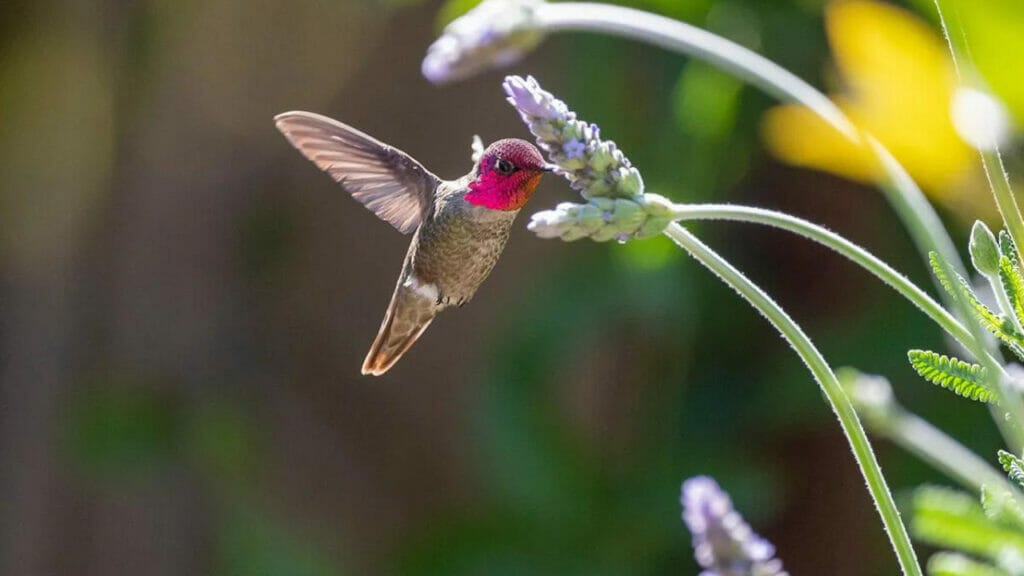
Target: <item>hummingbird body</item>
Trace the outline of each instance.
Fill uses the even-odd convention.
[[[522,140],[501,140],[488,147],[470,173],[454,181],[442,181],[404,153],[334,120],[306,112],[290,112],[275,117],[276,125],[295,146],[363,204],[404,233],[414,232],[390,303],[380,329],[362,367],[363,374],[382,375],[410,348],[441,310],[467,303],[490,273],[505,247],[514,218],[533,192],[542,173],[550,169],[534,146]]]

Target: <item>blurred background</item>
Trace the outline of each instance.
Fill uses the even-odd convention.
[[[802,365],[757,313],[663,239],[608,245],[539,241],[518,221],[503,259],[471,305],[442,317],[396,368],[380,380],[359,376],[359,365],[378,328],[408,241],[361,207],[287,144],[270,121],[275,113],[300,108],[336,117],[413,154],[443,178],[468,172],[471,139],[529,136],[499,89],[502,71],[440,88],[420,76],[420,59],[445,22],[472,6],[472,1],[360,0],[7,0],[0,16],[0,573],[101,575],[572,574],[694,574],[697,570],[677,505],[680,481],[698,473],[714,475],[794,574],[887,574],[898,568],[834,418]],[[924,265],[881,196],[833,160],[843,153],[766,97],[699,63],[623,40],[569,34],[553,38],[509,71],[532,75],[623,148],[643,173],[649,189],[681,201],[731,201],[784,210],[832,227],[930,288]],[[933,55],[942,48],[929,0],[858,22],[814,0],[638,0],[626,3],[706,27],[757,50],[820,87],[841,94],[852,115],[880,132],[935,200],[961,246],[974,217],[997,223],[975,154],[952,134],[945,108],[928,117],[920,97],[950,94],[951,74]],[[1001,445],[986,411],[921,382],[906,364],[905,350],[945,346],[935,326],[873,278],[822,248],[775,231],[731,224],[693,225],[693,229],[774,295],[803,324],[832,363],[889,375],[901,400],[987,456]],[[1017,0],[990,0],[961,6],[978,66],[1019,127],[1024,91],[1019,59],[1024,8]],[[896,491],[943,478],[881,440],[879,456]],[[565,182],[546,178],[527,212],[573,198]],[[1009,145],[1010,172],[1024,175],[1019,151]]]

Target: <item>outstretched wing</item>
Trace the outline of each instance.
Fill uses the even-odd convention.
[[[327,117],[307,112],[296,111],[281,114],[275,117],[275,124],[294,146],[321,169],[331,175],[347,192],[382,219],[390,223],[402,233],[412,232],[418,227],[430,205],[433,193],[441,180],[407,154],[357,130]]]

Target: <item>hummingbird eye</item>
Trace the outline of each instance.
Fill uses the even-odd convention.
[[[514,165],[508,160],[498,158],[495,163],[494,167],[500,174],[505,175],[511,174],[515,169]]]

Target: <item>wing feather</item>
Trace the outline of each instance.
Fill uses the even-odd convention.
[[[296,111],[281,114],[275,117],[275,124],[295,148],[333,178],[351,195],[379,217],[391,224],[402,233],[410,233],[418,227],[429,207],[440,179],[407,154],[353,128],[332,119],[313,113]]]

